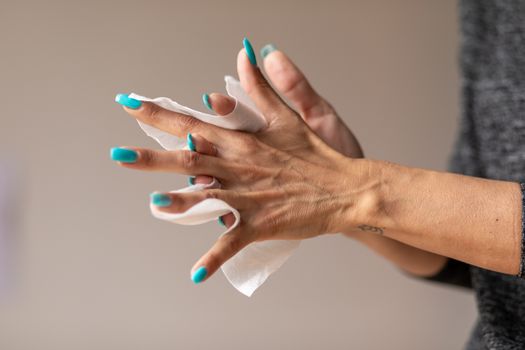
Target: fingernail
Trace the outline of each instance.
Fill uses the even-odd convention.
[[[207,271],[206,267],[202,266],[201,266],[194,272],[191,278],[194,283],[197,284],[201,282],[205,279],[206,276],[208,271]]]
[[[212,108],[209,95],[206,93],[202,95],[202,99],[203,103],[209,110],[213,111],[213,108]]]
[[[219,224],[225,227],[226,227],[226,225],[221,215],[218,219]]]
[[[265,59],[267,55],[276,50],[277,50],[276,46],[275,46],[272,44],[267,44],[260,50],[260,54],[264,60],[264,57]]]
[[[113,161],[118,161],[124,163],[134,163],[136,162],[138,158],[138,154],[136,151],[129,149],[117,147],[110,149],[110,156]]]
[[[166,207],[171,205],[172,203],[171,197],[165,194],[161,193],[152,193],[150,196],[151,203],[156,206],[161,207]]]
[[[142,103],[142,102],[133,98],[130,98],[129,95],[125,94],[117,94],[115,98],[115,101],[120,104],[129,108],[133,109],[137,109],[141,107]]]
[[[188,132],[187,137],[187,145],[189,149],[190,150],[195,152],[196,150],[196,148],[194,142],[193,137],[190,132],[189,134]]]
[[[251,64],[255,66],[256,65],[257,65],[256,57],[251,43],[250,42],[247,38],[244,38],[243,41],[243,45],[245,49],[247,55]]]
[[[188,178],[188,184],[190,185],[194,185],[195,183],[195,177],[193,176],[189,177]]]

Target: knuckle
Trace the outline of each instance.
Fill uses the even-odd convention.
[[[304,88],[305,79],[303,75],[297,71],[286,71],[289,75],[282,89],[282,93],[285,94],[293,93],[294,92]]]
[[[222,260],[220,257],[220,252],[219,252],[214,249],[212,249],[207,255],[207,259],[211,264],[219,266],[222,264]]]
[[[267,108],[263,110],[264,115],[268,120],[272,121],[280,121],[280,123],[282,123],[281,119],[283,119],[283,117],[287,117],[289,116],[291,111],[292,111],[289,107],[280,103],[279,104],[275,104],[270,107]],[[284,125],[279,125],[279,127],[284,127]],[[289,118],[284,118],[287,119]]]
[[[282,115],[282,111],[281,111],[277,109],[273,108],[270,110],[265,111],[265,113],[266,117],[270,120],[278,120]]]
[[[253,164],[247,164],[237,168],[239,171],[237,172],[236,177],[241,183],[252,183],[256,182],[262,178],[267,178],[268,174],[265,169],[257,165]]]
[[[217,146],[216,147],[213,143],[209,143],[208,141],[209,147],[209,154],[213,156],[217,156],[218,155],[218,151]]]
[[[143,150],[141,151],[140,152],[140,157],[143,165],[146,166],[150,166],[155,164],[156,162],[157,155],[153,152],[148,150]]]
[[[161,109],[157,106],[153,104],[147,104],[146,113],[147,116],[152,122],[157,123],[160,121],[161,117]]]
[[[242,241],[238,236],[231,234],[225,234],[220,238],[222,245],[224,248],[225,252],[227,255],[231,255],[237,252],[242,249],[243,246]]]
[[[200,153],[196,152],[188,151],[184,151],[182,154],[182,166],[187,169],[193,169],[197,167],[200,161],[201,156]]]
[[[218,199],[219,195],[219,191],[217,190],[208,190],[210,191],[206,191],[205,195],[205,199]]]
[[[271,88],[268,82],[263,78],[258,78],[260,79],[256,79],[256,80],[254,83],[254,87],[257,89],[262,89],[260,90],[267,89],[271,89]]]
[[[185,131],[188,131],[196,129],[197,125],[199,124],[199,120],[196,118],[190,116],[182,115],[175,118],[173,119],[174,127],[178,129],[181,129]]]
[[[253,135],[247,134],[241,134],[238,139],[238,149],[241,149],[247,151],[248,153],[252,153],[254,151],[258,148],[258,141]]]

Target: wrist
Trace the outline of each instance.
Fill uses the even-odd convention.
[[[350,183],[345,183],[345,188],[348,200],[345,212],[343,216],[342,230],[345,234],[349,234],[361,232],[373,233],[381,235],[386,234],[387,229],[394,229],[394,221],[391,215],[395,210],[395,206],[397,202],[392,196],[395,195],[396,182],[406,177],[407,173],[404,167],[388,162],[365,159],[350,159],[348,166],[347,178],[351,179]]]

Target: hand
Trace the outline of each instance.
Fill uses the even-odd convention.
[[[334,149],[343,154],[352,158],[362,158],[364,155],[358,140],[348,128],[331,105],[321,96],[314,90],[304,75],[286,54],[274,48],[273,45],[268,45],[261,51],[266,53],[263,64],[270,81],[279,93],[289,100],[295,109],[311,129],[325,142]]]
[[[287,55],[280,51],[275,49],[274,45],[268,45],[260,51],[267,51],[264,60],[264,64],[265,70],[271,82],[278,92],[288,99],[302,118],[315,133],[332,148],[349,157],[354,158],[363,158],[364,154],[358,140],[338,115],[333,106],[315,91],[299,68],[293,63]],[[361,231],[354,229],[341,234],[354,239],[356,234]],[[207,184],[212,179],[205,179],[197,178],[197,182],[202,181]]]
[[[356,215],[365,212],[356,206],[358,196],[370,192],[370,186],[366,180],[371,172],[371,162],[363,160],[350,160],[334,150],[321,140],[305,123],[300,116],[282,101],[247,55],[250,50],[241,50],[237,59],[238,72],[242,86],[268,121],[268,128],[256,134],[252,134],[224,129],[201,122],[193,117],[169,111],[149,103],[135,104],[136,109],[124,108],[128,113],[143,122],[181,137],[190,132],[197,151],[158,151],[134,148],[137,157],[133,163],[120,163],[126,167],[145,170],[171,171],[191,175],[204,175],[217,178],[223,186],[220,190],[215,189],[192,193],[162,194],[164,200],[159,205],[160,210],[173,213],[182,212],[206,198],[217,198],[223,200],[241,212],[241,222],[235,229],[220,237],[210,250],[196,263],[192,271],[204,269],[206,277],[211,276],[225,261],[252,242],[273,239],[302,239],[312,237],[328,232],[339,232],[356,222]],[[233,103],[226,95],[212,94],[212,108],[220,114],[225,114]],[[368,195],[367,206],[374,201]],[[228,227],[232,222],[225,217],[225,222]]]

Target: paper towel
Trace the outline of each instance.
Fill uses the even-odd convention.
[[[298,246],[300,241],[274,241],[253,242],[222,265],[222,270],[229,282],[239,291],[247,296],[251,296],[256,289],[264,283],[266,279],[284,263]],[[227,93],[236,100],[235,108],[230,114],[220,117],[194,110],[179,104],[168,98],[162,97],[151,99],[133,93],[129,96],[135,99],[154,103],[166,109],[192,116],[204,122],[228,129],[241,130],[251,132],[257,132],[268,126],[265,119],[242,88],[239,82],[231,76],[225,76]],[[224,234],[235,228],[241,220],[240,213],[224,201],[217,199],[206,199],[193,206],[183,213],[173,214],[159,211],[155,206],[151,206],[152,213],[156,218],[184,225],[196,225],[215,220],[220,216],[231,212],[235,217],[235,222]],[[152,137],[163,147],[168,150],[175,150],[185,148],[186,144],[185,140],[140,122],[140,126],[148,136]],[[215,178],[211,184],[197,184],[171,192],[176,193],[199,191],[209,188],[219,188],[220,184]]]

